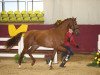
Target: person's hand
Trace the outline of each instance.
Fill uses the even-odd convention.
[[[79,45],[76,45],[76,48],[79,48]]]

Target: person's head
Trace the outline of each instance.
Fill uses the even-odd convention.
[[[70,31],[68,32],[73,33],[73,30],[71,29],[68,30]]]

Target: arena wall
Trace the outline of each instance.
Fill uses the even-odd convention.
[[[75,52],[80,53],[90,53],[96,51],[97,51],[97,44],[98,38],[98,34],[100,34],[100,25],[81,25],[83,24],[79,25],[80,29],[80,34],[77,36],[75,36],[75,39],[77,43],[78,43],[80,48],[79,49],[73,48]],[[32,25],[34,24],[30,25],[28,25],[28,31],[31,30],[36,29],[41,30],[48,29],[53,27],[53,25],[49,25],[45,24],[46,25],[42,24],[43,25],[37,24]],[[0,37],[10,37],[8,31],[8,25],[4,25],[0,24]],[[17,28],[21,25],[15,25],[16,29]],[[1,45],[3,43],[1,42],[0,42]]]
[[[54,22],[58,19],[62,19],[61,20],[65,19],[69,17],[69,18],[72,17],[76,17],[77,19],[77,23],[80,24],[100,24],[100,9],[99,11],[100,4],[100,0],[44,0],[44,9],[45,15],[44,13],[45,21],[46,25],[48,23],[52,24],[50,23],[56,23]]]

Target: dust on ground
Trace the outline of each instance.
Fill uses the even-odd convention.
[[[22,63],[21,67],[19,70],[18,65],[15,61],[14,58],[0,58],[0,75],[99,75],[100,73],[100,68],[92,67],[88,67],[87,64],[91,63],[94,57],[92,56],[94,55],[87,55],[79,54],[75,54],[66,64],[64,68],[59,67],[60,63],[61,63],[60,59],[59,59],[57,64],[53,64],[53,68],[55,69],[49,70],[49,68],[44,59],[36,59],[36,62],[34,66],[31,66],[31,59],[28,59],[26,63]]]

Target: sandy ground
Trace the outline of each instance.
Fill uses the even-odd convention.
[[[59,65],[61,62],[59,58],[58,63],[59,64],[53,64],[54,69],[50,70],[49,69],[49,68],[44,59],[36,59],[36,62],[34,66],[29,65],[31,64],[31,60],[29,58],[26,63],[22,63],[22,65],[20,69],[18,68],[18,64],[16,63],[15,62],[14,58],[0,58],[0,75],[100,75],[100,68],[92,67],[85,66],[93,60],[93,55],[88,55],[76,54],[66,63],[66,67],[64,68],[60,68]]]

